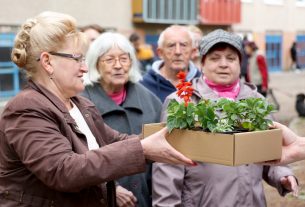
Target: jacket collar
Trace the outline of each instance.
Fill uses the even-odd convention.
[[[124,109],[133,109],[142,112],[142,108],[146,107],[144,106],[143,106],[141,102],[140,103],[141,98],[137,92],[138,88],[137,90],[136,84],[129,82],[126,85],[126,98],[124,102],[120,105],[117,105],[106,93],[99,83],[94,83],[93,87],[95,92],[98,92],[94,95],[90,94],[90,98],[96,105],[100,110],[102,114],[102,115],[116,111],[124,111]]]
[[[195,95],[199,98],[210,99],[214,100],[220,98],[212,89],[208,87],[208,86],[203,79],[201,75],[200,77],[193,80],[192,83],[192,84],[194,88],[194,95]],[[256,87],[252,84],[248,83],[243,83],[245,82],[240,81],[240,92],[238,95],[236,100],[245,99],[251,97],[256,97],[257,91]]]
[[[28,86],[33,89],[44,95],[46,97],[62,112],[65,113],[69,113],[63,102],[55,95],[50,91],[43,86],[30,80],[28,82]],[[93,105],[92,103],[87,101],[83,101],[83,99],[78,96],[73,96],[75,97],[71,97],[71,99],[77,106],[81,104],[82,104],[82,106],[86,108],[93,107],[94,107],[94,103]]]
[[[62,101],[54,94],[43,86],[30,80],[28,82],[28,87],[29,87],[45,96],[55,107],[63,113],[66,120],[69,123],[75,124],[75,122],[73,118],[70,115],[68,110]],[[84,101],[77,96],[73,97],[71,97],[71,99],[81,111],[88,111],[86,110],[90,107],[94,107],[94,106],[91,102],[87,101]]]
[[[60,111],[61,111],[67,124],[70,124],[73,131],[79,134],[84,134],[80,131],[79,131],[78,127],[75,121],[62,101],[56,96],[42,85],[35,83],[31,80],[29,80],[28,83],[28,87],[29,87],[45,96],[56,108]],[[71,99],[81,112],[85,119],[86,116],[88,121],[89,121],[88,125],[95,137],[99,145],[100,146],[106,145],[105,144],[105,143],[99,136],[98,130],[94,126],[94,121],[92,116],[90,112],[90,109],[95,108],[95,105],[86,99],[82,97],[78,96],[73,96],[75,97],[71,97]]]
[[[199,69],[196,68],[195,64],[191,61],[189,61],[187,77],[186,78],[187,81],[190,81],[196,77],[198,73]],[[153,63],[152,68],[157,74],[160,74],[160,68],[163,67],[164,63],[164,61],[162,60],[158,60]]]
[[[45,96],[45,97],[49,99],[49,101],[55,105],[62,113],[68,113],[68,109],[67,109],[62,101],[54,94],[43,86],[39,84],[34,82],[31,80],[28,81],[28,86],[38,92]]]

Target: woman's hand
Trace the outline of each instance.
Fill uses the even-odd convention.
[[[167,141],[165,137],[168,132],[167,127],[165,127],[159,131],[154,134],[153,134],[142,140],[141,139],[141,143],[144,151],[145,158],[153,161],[166,163],[173,164],[195,165],[197,164],[179,152],[174,149]]]
[[[119,207],[135,207],[137,202],[137,200],[136,198],[131,191],[129,191],[126,189],[120,186],[117,186],[116,189],[116,202],[118,206]]]
[[[297,197],[298,195],[298,185],[295,177],[293,176],[285,176],[280,179],[281,185],[286,189],[292,192],[293,194],[293,196]]]

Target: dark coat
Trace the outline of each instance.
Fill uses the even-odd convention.
[[[145,159],[139,139],[129,137],[125,134],[121,134],[107,126],[104,122],[95,106],[85,98],[76,96],[71,99],[82,113],[98,143],[102,147],[96,150],[88,150],[86,139],[85,135],[80,132],[75,122],[62,102],[47,89],[30,81],[29,86],[9,102],[3,112],[0,122],[0,207],[7,207],[19,206],[26,207],[62,206],[67,207],[82,207],[107,206],[106,201],[107,195],[106,182],[120,178],[121,177],[145,171]],[[115,193],[110,187],[108,192]]]
[[[148,90],[140,84],[128,82],[126,85],[126,99],[121,105],[117,105],[105,92],[99,84],[98,82],[91,86],[86,86],[85,91],[81,95],[91,100],[96,106],[99,110],[106,124],[119,131],[122,133],[133,134],[140,134],[142,131],[142,124],[149,123],[159,122],[162,108],[162,104],[155,95],[154,95]]]
[[[145,88],[142,85],[129,82],[126,85],[126,99],[121,105],[117,105],[105,92],[98,82],[91,86],[87,86],[82,95],[90,99],[98,108],[106,124],[115,129],[123,133],[132,134],[138,134],[142,132],[142,124],[159,122],[161,113],[162,105],[158,98]],[[150,185],[150,176],[145,173],[143,173],[121,178],[117,180],[120,185],[132,192],[137,198],[138,202],[138,206],[144,207],[151,206]],[[146,180],[148,175],[148,181]]]

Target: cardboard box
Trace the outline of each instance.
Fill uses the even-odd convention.
[[[220,164],[234,166],[277,159],[281,158],[282,140],[281,129],[275,129],[263,131],[248,132],[228,134],[216,133],[210,133],[198,131],[174,129],[166,138],[173,147],[180,152],[191,159],[197,161]],[[143,127],[143,136],[144,138],[163,128],[166,124],[159,123],[154,124],[145,124]]]

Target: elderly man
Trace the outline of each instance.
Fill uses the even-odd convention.
[[[193,46],[194,42],[191,34],[187,27],[176,25],[172,25],[164,30],[160,35],[158,43],[157,53],[161,60],[155,61],[152,66],[152,69],[147,72],[144,76],[141,82],[144,86],[154,93],[163,102],[168,95],[176,91],[175,85],[178,83],[177,73],[182,70],[187,72],[187,81],[189,81],[196,77],[200,77],[200,72],[190,60],[192,56],[196,51]]]

